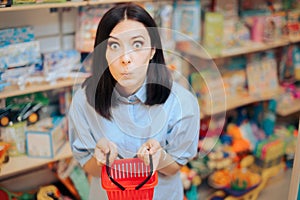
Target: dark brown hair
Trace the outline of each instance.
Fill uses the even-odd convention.
[[[108,119],[111,119],[110,107],[115,105],[115,101],[113,99],[113,91],[116,84],[116,81],[110,73],[105,55],[107,46],[107,40],[111,32],[115,26],[126,18],[140,22],[144,25],[148,32],[151,40],[151,46],[156,49],[154,56],[150,61],[147,73],[146,94],[147,96],[145,104],[150,105],[161,104],[165,102],[169,95],[172,85],[172,78],[170,72],[166,66],[159,34],[156,23],[146,10],[137,4],[129,3],[123,3],[115,6],[105,13],[98,25],[94,47],[94,51],[92,55],[93,62],[92,65],[92,75],[85,82],[82,86],[86,86],[86,94],[88,101],[100,115]]]

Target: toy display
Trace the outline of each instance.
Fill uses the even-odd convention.
[[[189,188],[193,185],[198,186],[200,185],[202,181],[201,182],[201,177],[199,176],[195,170],[196,169],[191,168],[186,165],[187,166],[183,166],[180,171],[181,173],[181,178],[183,182],[184,188],[186,190],[191,189]]]
[[[205,17],[203,39],[203,43],[206,49],[209,53],[213,55],[220,55],[223,48],[223,35],[224,19],[223,15],[221,13],[213,12],[205,12]]]
[[[27,121],[27,124],[32,124],[36,123],[39,119],[39,113],[38,115],[39,108],[40,110],[43,105],[40,103],[34,104],[30,103],[26,103],[21,109],[13,109],[13,107],[14,106],[10,105],[3,109],[0,109],[0,125],[3,127],[5,127],[14,123],[20,122],[23,121]]]
[[[279,171],[282,170],[283,166],[282,164],[278,164],[278,165],[268,168],[264,169],[259,176],[255,175],[255,178],[253,178],[254,183],[255,182],[259,181],[258,184],[253,186],[253,188],[250,187],[248,190],[233,190],[229,188],[220,190],[218,190],[208,197],[207,200],[212,200],[221,199],[232,200],[249,199],[253,200],[258,199],[259,194],[265,187],[270,178],[278,174]],[[249,159],[248,166],[247,168],[251,167],[251,163],[255,159]],[[247,158],[246,161],[250,157],[245,157]]]
[[[5,127],[9,125],[13,125],[15,123],[22,122],[26,121],[27,125],[30,125],[36,123],[40,118],[40,114],[41,108],[49,104],[49,99],[42,93],[36,93],[28,95],[23,95],[15,97],[7,98],[6,101],[7,105],[4,109],[0,109],[0,126]]]
[[[175,1],[174,6],[173,25],[173,29],[180,33],[181,34],[174,34],[172,38],[176,41],[180,41],[187,40],[187,37],[189,37],[193,39],[193,40],[200,41],[201,35],[201,26],[199,26],[201,21],[201,13],[200,15],[201,6],[200,1]]]
[[[67,129],[66,118],[62,116],[55,116],[43,119],[33,125],[27,126],[25,133],[26,148],[26,152],[29,157],[48,158],[53,158],[59,151],[65,143],[67,139],[66,140],[67,134]]]
[[[254,95],[262,95],[269,92],[278,90],[277,66],[275,59],[275,57],[274,52],[269,51],[265,55],[255,54],[252,55],[248,57],[248,61],[246,69],[247,79],[247,83],[249,91],[249,94]]]
[[[3,200],[24,200],[35,199],[35,194],[33,193],[26,193],[28,192],[20,193],[15,193],[10,191],[3,187],[0,187],[0,199]]]
[[[44,54],[43,65],[43,74],[45,81],[52,83],[59,79],[63,78],[67,78],[71,76],[73,72],[74,73],[79,71],[81,67],[81,56],[79,52],[76,50],[73,49],[69,50],[62,50],[54,52],[46,53]]]
[[[218,170],[211,174],[208,179],[208,184],[214,188],[224,190],[227,194],[235,196],[241,196],[252,190],[258,186],[261,182],[261,176],[258,174],[251,171],[246,167],[248,167],[252,164],[254,160],[252,156],[248,156],[243,159],[239,165],[232,169],[226,168],[227,169]]]
[[[57,187],[53,185],[51,185],[47,186],[41,187],[37,193],[37,200],[59,200],[61,195],[60,192]]]
[[[26,122],[18,122],[3,128],[1,128],[1,137],[4,142],[6,142],[10,144],[10,148],[8,150],[8,155],[10,156],[14,156],[25,155],[26,151],[25,146],[25,136]]]
[[[9,150],[10,144],[5,142],[0,142],[0,172],[1,170],[1,166],[9,161],[8,148]]]
[[[234,161],[235,153],[233,152],[225,151],[223,150],[219,149],[214,151],[214,150],[207,155],[208,159],[207,164],[208,167],[213,170],[217,170],[226,168],[230,167],[233,163]]]
[[[0,29],[0,36],[1,40],[0,41],[0,47],[3,47],[12,44],[26,42],[33,41],[35,38],[33,27],[34,26],[23,26],[21,27],[16,27],[10,28]]]
[[[75,36],[75,46],[78,51],[85,52],[92,52],[97,29],[97,25],[102,16],[111,6],[110,4],[105,4],[101,5],[85,7],[80,7]]]
[[[183,182],[186,198],[188,200],[198,200],[198,186],[201,184],[202,180],[199,174],[198,172],[197,174],[196,168],[192,168],[194,167],[188,163],[188,164],[182,167],[180,171],[180,175]]]

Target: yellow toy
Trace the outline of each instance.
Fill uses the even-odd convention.
[[[60,192],[57,188],[57,187],[53,185],[51,185],[47,186],[41,187],[37,193],[37,200],[60,200],[61,198],[60,199],[61,195]]]

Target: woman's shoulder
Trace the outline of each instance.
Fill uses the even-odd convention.
[[[177,82],[173,82],[171,93],[172,94],[176,95],[177,97],[181,99],[182,98],[186,100],[196,101],[194,100],[196,100],[196,96],[189,90],[178,83]]]
[[[195,95],[189,90],[178,83],[177,82],[173,82],[171,93],[170,95],[174,105],[175,107],[177,103],[182,107],[188,108],[187,107],[194,109],[192,108],[198,107],[198,101]]]
[[[82,105],[86,102],[86,97],[85,88],[80,87],[78,88],[74,91],[73,90],[73,95],[72,100],[73,104],[77,104]]]

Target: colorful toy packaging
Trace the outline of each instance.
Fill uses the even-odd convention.
[[[89,52],[93,51],[94,42],[96,34],[97,28],[97,26],[102,16],[111,6],[110,4],[102,4],[104,5],[90,6],[80,7],[79,10],[79,14],[77,22],[77,26],[75,36],[75,46],[78,51],[85,52]]]
[[[11,145],[10,146],[8,150],[8,155],[11,156],[16,156],[23,155],[26,153],[25,140],[25,139],[26,121],[22,122],[15,123],[6,127],[2,127],[1,130],[1,136],[3,141],[8,143]]]
[[[32,26],[26,26],[22,27],[16,27],[12,28],[0,29],[0,47],[3,47],[12,44],[27,42],[33,41],[35,38],[34,32]]]
[[[201,37],[201,29],[200,31],[201,25],[201,13],[200,15],[201,8],[200,1],[175,1],[174,6],[173,27],[173,29],[179,32],[179,34],[174,34],[174,37],[173,35],[175,41],[180,41],[187,40],[186,38],[188,37],[194,39],[192,40],[200,41]],[[184,35],[185,37],[181,36]]]
[[[66,118],[61,116],[57,116],[50,118],[46,118],[31,126],[28,126],[25,133],[26,139],[26,151],[28,156],[33,157],[48,158],[52,158],[55,156],[66,141],[66,133],[67,129]]]
[[[223,47],[223,35],[224,19],[223,15],[219,13],[215,12],[208,12],[206,13],[205,14],[204,31],[203,38],[203,42],[204,46],[209,53],[214,55],[218,55],[222,53],[221,52]]]
[[[7,83],[5,86],[12,84],[17,84],[21,89],[24,84],[24,80],[29,76],[41,70],[42,66],[42,57],[40,51],[40,44],[35,38],[32,26],[25,26],[23,27],[9,28],[0,30],[0,76],[1,84],[1,90],[5,89],[2,84]]]
[[[258,142],[253,153],[255,156],[255,165],[261,169],[268,168],[277,165],[282,161],[284,153],[284,141],[283,141],[277,137],[273,136],[259,142]]]

